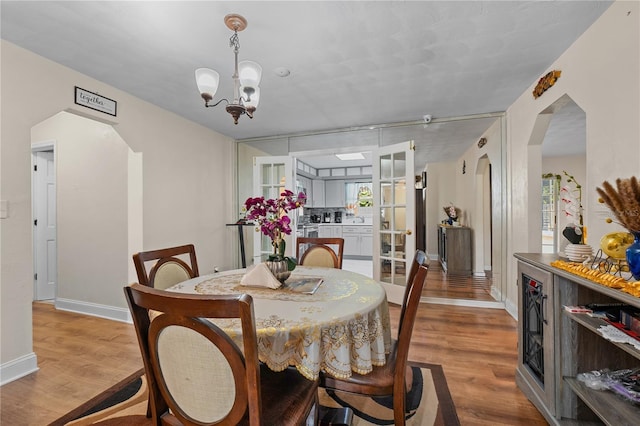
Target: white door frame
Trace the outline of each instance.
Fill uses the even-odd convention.
[[[31,187],[32,215],[32,221],[36,219],[38,208],[38,203],[42,201],[37,196],[38,192],[35,187],[37,183],[33,176],[36,163],[36,152],[53,151],[54,166],[57,170],[57,149],[55,140],[47,140],[41,142],[33,143],[31,146],[32,155],[31,156],[31,169],[32,183]],[[38,267],[38,262],[42,260],[37,257],[37,250],[39,243],[38,238],[38,234],[35,229],[35,224],[32,228],[32,249],[34,277],[33,286],[33,300],[42,300],[51,299],[50,295],[43,295],[42,291],[39,287],[39,281],[44,278],[37,275]],[[53,247],[53,256],[57,258],[57,237]],[[54,285],[53,300],[57,295],[57,277]],[[56,189],[56,199],[57,197],[57,187]],[[52,253],[47,252],[47,255]],[[57,214],[56,219],[57,222]],[[57,267],[56,272],[57,275]]]
[[[380,160],[383,156],[404,152],[405,156],[405,176],[395,176],[392,172],[392,177],[383,179],[394,186],[398,180],[404,178],[405,182],[405,199],[404,203],[405,213],[405,230],[396,229],[395,220],[391,223],[392,229],[383,232],[394,239],[401,234],[405,236],[404,253],[399,254],[395,252],[395,246],[385,260],[391,263],[393,281],[395,263],[405,263],[405,275],[410,271],[415,251],[415,230],[416,226],[415,213],[414,166],[415,142],[407,141],[396,144],[381,147],[373,151],[373,227],[374,231],[373,248],[373,265],[374,279],[382,284],[386,291],[388,300],[393,303],[402,304],[405,290],[406,282],[402,285],[382,281],[380,265],[381,265],[381,245],[382,225],[380,221],[382,208],[394,208],[398,201],[392,199],[390,204],[381,207],[381,179]]]

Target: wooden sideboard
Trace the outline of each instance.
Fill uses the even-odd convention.
[[[471,234],[471,229],[467,227],[455,226],[438,225],[438,252],[439,260],[444,271],[451,274],[464,275],[470,275],[472,272],[472,257]]]
[[[624,400],[610,391],[592,390],[576,379],[576,374],[608,368],[612,371],[640,367],[640,352],[627,343],[614,343],[603,338],[598,329],[606,321],[583,314],[565,311],[564,306],[584,305],[590,303],[623,303],[640,308],[640,299],[616,289],[610,288],[549,265],[558,257],[548,254],[514,254],[518,261],[518,365],[516,371],[516,384],[534,404],[551,425],[593,424],[624,425],[640,424],[640,407]]]

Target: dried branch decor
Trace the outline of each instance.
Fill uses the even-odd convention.
[[[615,216],[618,223],[631,232],[640,232],[640,184],[635,176],[627,179],[616,178],[616,188],[607,181],[603,182],[602,187],[595,188],[600,196],[599,202],[606,204]],[[608,224],[614,221],[611,219],[607,219]]]

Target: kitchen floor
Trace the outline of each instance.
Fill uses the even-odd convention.
[[[358,273],[366,276],[371,278],[373,277],[372,264],[372,260],[359,260],[347,259],[343,258],[343,262],[342,269]]]

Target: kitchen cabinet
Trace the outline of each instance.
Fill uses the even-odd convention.
[[[325,180],[325,207],[345,207],[345,180]]]
[[[462,227],[438,225],[438,253],[440,262],[444,271],[450,274],[466,275],[470,275],[472,271],[471,253],[472,249],[471,244],[471,230],[467,227]]]
[[[373,243],[372,226],[348,226],[344,225],[342,231],[342,236],[344,240],[344,256],[365,257],[371,257],[373,253],[372,248]]]
[[[314,203],[309,207],[325,207],[325,181],[318,179],[312,179],[312,195],[313,199],[312,203]]]
[[[321,238],[343,238],[342,225],[320,224],[319,227],[319,231],[318,236]],[[334,246],[330,246],[334,251],[337,257],[338,255],[338,249]],[[344,256],[344,246],[343,248],[343,258]]]
[[[611,288],[564,270],[551,266],[551,262],[558,259],[557,255],[543,254],[515,253],[518,263],[519,306],[518,345],[519,358],[516,373],[516,383],[551,425],[588,424],[626,425],[637,424],[640,417],[640,407],[607,390],[593,390],[576,378],[577,374],[607,368],[613,371],[637,367],[640,362],[640,351],[628,344],[606,340],[598,330],[601,326],[608,325],[607,321],[581,313],[570,313],[563,306],[574,306],[592,303],[605,304],[621,303],[640,309],[640,299],[617,289]],[[543,363],[543,374],[533,374],[527,362],[527,349],[532,349],[527,340],[535,340],[537,345],[541,343],[540,359]],[[528,317],[537,318],[543,334],[526,332],[532,327],[525,327],[520,323]],[[536,293],[540,289],[540,301],[528,300],[527,293]],[[527,308],[527,303],[533,303],[532,309]],[[539,308],[540,313],[533,312]]]
[[[301,175],[296,175],[296,193],[303,192],[307,195],[307,201],[306,205],[309,207],[313,207],[308,203],[313,199],[312,190],[312,181],[309,179]]]
[[[340,238],[343,236],[342,227],[341,225],[321,224],[319,226],[319,238]]]

